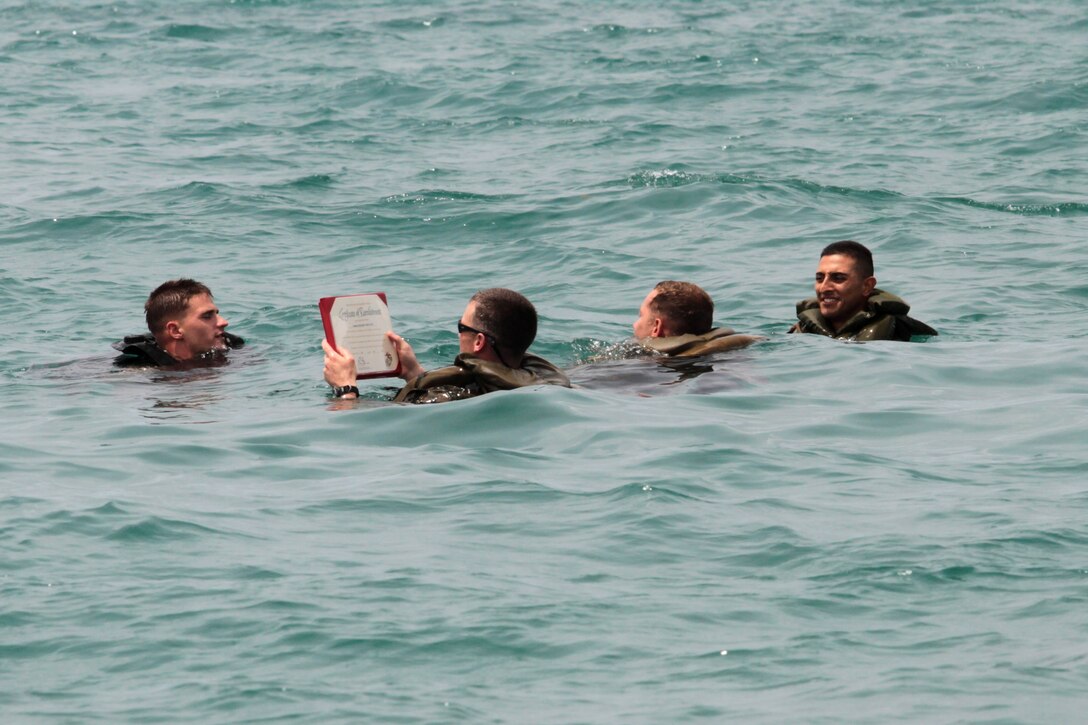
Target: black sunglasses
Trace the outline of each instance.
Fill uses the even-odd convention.
[[[483,335],[488,342],[503,365],[509,366],[504,359],[500,350],[496,339],[492,334],[466,325],[459,320],[457,323],[457,330],[459,334],[466,332]]]

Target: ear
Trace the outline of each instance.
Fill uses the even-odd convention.
[[[179,340],[183,338],[183,335],[179,323],[176,321],[172,320],[167,322],[164,329],[164,333],[167,338]]]
[[[473,339],[472,353],[476,354],[480,353],[484,348],[487,341],[484,335],[477,333]]]
[[[867,297],[871,295],[876,286],[877,282],[875,276],[870,276],[863,281],[863,287],[862,287],[864,296]]]
[[[656,338],[665,336],[663,335],[664,324],[662,318],[658,317],[654,319],[654,324],[651,331],[650,337]]]

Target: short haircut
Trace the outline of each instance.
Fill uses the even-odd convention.
[[[666,319],[670,335],[704,334],[712,329],[714,310],[714,304],[710,296],[700,287],[692,283],[667,280],[657,284],[654,289],[656,293],[650,303],[650,309],[656,314]]]
[[[210,289],[202,283],[186,278],[165,282],[153,291],[145,304],[145,315],[148,327],[152,334],[159,334],[164,328],[167,322],[182,316],[186,311],[191,298],[203,294],[212,296]]]
[[[524,354],[534,340],[537,332],[537,314],[534,306],[528,299],[519,293],[505,288],[489,288],[477,292],[470,300],[476,303],[475,313],[476,323],[479,328],[493,337],[499,347],[519,356]]]
[[[858,242],[850,240],[844,240],[832,243],[823,249],[820,256],[839,255],[846,256],[854,259],[857,270],[863,279],[874,275],[874,262],[870,250]]]

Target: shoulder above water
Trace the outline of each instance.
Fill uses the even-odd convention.
[[[394,402],[423,403],[444,402],[476,396],[491,392],[545,384],[570,387],[570,381],[566,374],[550,362],[538,356],[526,354],[519,368],[511,368],[503,364],[482,359],[468,353],[457,355],[453,365],[424,373],[404,386],[394,398]]]
[[[120,341],[113,343],[112,347],[121,353],[114,360],[114,365],[121,367],[168,367],[178,365],[180,362],[160,347],[150,332],[126,336]],[[231,333],[223,332],[228,348],[237,349],[245,345],[244,339]]]
[[[909,316],[910,305],[896,295],[877,289],[868,299],[866,307],[847,320],[838,331],[834,331],[819,310],[819,301],[815,298],[808,298],[800,301],[796,304],[798,323],[789,331],[822,335],[835,338],[862,341],[887,340],[908,341],[915,336],[935,336],[939,333],[927,324]]]
[[[692,357],[745,347],[765,338],[759,336],[738,334],[732,328],[715,328],[701,335],[690,334],[670,337],[648,338],[639,341],[639,344],[646,348],[671,357]]]

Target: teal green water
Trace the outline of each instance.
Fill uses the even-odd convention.
[[[148,2],[103,4],[0,2],[0,416],[0,711],[5,722],[1080,722],[1088,708],[1088,522],[1087,383],[1088,62],[1084,3],[826,2],[386,2]],[[428,408],[388,405],[388,382],[369,383],[357,405],[330,405],[321,376],[319,296],[376,290],[388,292],[395,323],[430,368],[456,354],[455,322],[472,292],[487,285],[516,287],[536,302],[542,319],[535,351],[570,369],[578,388],[524,390]],[[942,335],[923,344],[852,344],[784,334],[826,242],[853,237],[874,248],[880,285],[902,296]],[[152,286],[183,274],[205,281],[246,346],[225,368],[180,374],[110,369],[110,342],[142,327],[141,305]],[[626,337],[645,292],[662,278],[693,279],[715,296],[718,322],[769,338],[686,371],[640,361],[586,362]]]

